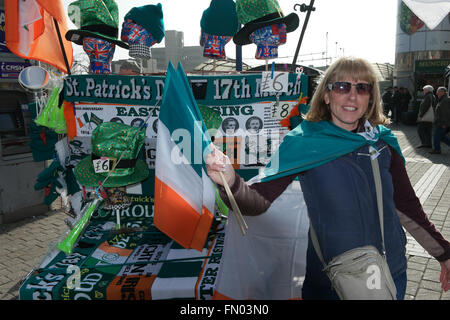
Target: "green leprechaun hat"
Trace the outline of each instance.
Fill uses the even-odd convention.
[[[243,28],[236,33],[233,38],[234,43],[238,45],[246,45],[252,43],[249,38],[250,34],[256,30],[269,25],[283,23],[286,25],[286,32],[288,33],[296,30],[299,25],[299,17],[295,12],[285,16],[282,12],[277,0],[236,0],[236,10],[239,23],[244,24]]]
[[[83,45],[83,37],[90,37],[99,38],[118,45],[123,48],[128,49],[129,45],[118,38],[119,34],[119,12],[117,3],[113,0],[78,0],[69,4],[68,9],[70,19],[79,29],[67,31],[65,36],[67,40],[71,41],[79,45]]]
[[[95,187],[99,185],[99,181],[104,187],[120,187],[136,183],[146,179],[149,173],[147,165],[142,159],[138,159],[139,152],[144,143],[145,137],[145,132],[139,128],[115,122],[104,122],[94,129],[91,139],[91,155],[87,156],[78,163],[74,169],[74,173],[77,180],[83,186]],[[108,179],[104,181],[108,175]]]

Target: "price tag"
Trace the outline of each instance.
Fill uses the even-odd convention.
[[[262,72],[261,91],[264,92],[287,92],[288,90],[288,79],[289,73],[287,72]]]
[[[284,102],[280,102],[278,103],[274,103],[271,108],[271,115],[273,119],[281,120],[287,117],[288,116],[295,105]]]
[[[108,158],[106,157],[102,157],[99,159],[93,160],[93,165],[95,173],[102,173],[109,172],[110,170],[110,162]]]

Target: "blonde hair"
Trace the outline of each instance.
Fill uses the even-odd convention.
[[[363,117],[367,120],[374,126],[381,124],[386,126],[390,121],[383,113],[379,88],[376,74],[371,64],[363,58],[343,57],[337,60],[327,69],[316,90],[311,101],[311,106],[309,111],[306,115],[305,119],[312,122],[316,122],[325,120],[327,121],[331,120],[331,112],[324,100],[325,93],[329,91],[327,84],[338,81],[347,76],[351,76],[354,81],[362,80],[372,84],[372,91],[370,95],[369,106],[367,112]]]

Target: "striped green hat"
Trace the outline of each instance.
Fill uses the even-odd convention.
[[[244,25],[242,29],[232,38],[236,45],[245,45],[251,43],[249,37],[252,32],[262,27],[274,24],[284,23],[286,26],[286,30],[288,33],[297,29],[299,25],[299,19],[297,13],[292,13],[286,16],[282,12],[277,0],[236,0],[236,10],[239,23]]]

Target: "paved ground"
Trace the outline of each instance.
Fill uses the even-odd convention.
[[[15,223],[0,225],[0,300],[18,299],[19,280],[26,275],[34,266],[39,264],[51,245],[56,243],[67,229],[64,220],[67,216],[58,211],[51,211],[44,215],[32,218],[28,218]],[[420,145],[415,126],[393,125],[392,129],[398,138],[402,150],[407,162],[407,170],[412,183],[429,217],[446,239],[450,239],[450,168],[450,148],[443,146],[441,155],[434,155],[428,154],[429,149],[425,150],[414,147]],[[441,290],[439,281],[440,269],[439,263],[428,255],[420,245],[408,236],[407,254],[408,258],[408,283],[406,293],[406,300],[450,300],[450,291],[445,293]]]

